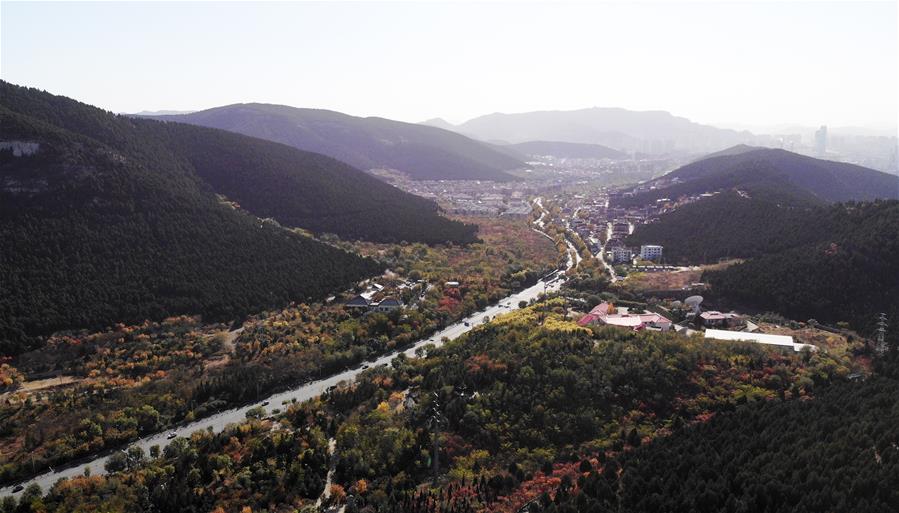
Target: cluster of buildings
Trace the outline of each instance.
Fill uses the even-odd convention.
[[[577,233],[595,255],[604,252],[603,257],[612,264],[632,263],[635,257],[652,262],[661,262],[664,248],[660,245],[643,245],[639,249],[626,246],[624,241],[634,230],[635,226],[644,223],[658,211],[654,208],[641,207],[627,208],[610,206],[610,199],[615,193],[601,193],[590,199],[575,195],[561,212],[570,216],[569,228]]]
[[[627,307],[617,307],[608,302],[602,302],[593,308],[578,321],[578,325],[585,326],[597,324],[624,327],[636,330],[643,329],[653,329],[665,331],[673,328],[680,332],[686,330],[693,331],[691,327],[700,327],[704,329],[743,329],[747,323],[743,316],[733,312],[725,313],[717,311],[699,311],[698,307],[687,316],[687,320],[680,324],[674,326],[671,320],[661,314],[653,312],[631,313]]]
[[[734,313],[724,313],[716,311],[706,311],[693,318],[703,329],[704,339],[731,341],[743,341],[788,348],[798,352],[804,349],[815,351],[818,347],[808,344],[796,343],[792,336],[760,333],[753,329],[746,329],[748,324],[742,316]],[[602,325],[614,326],[634,330],[649,330],[666,331],[674,329],[680,333],[690,334],[697,332],[688,327],[687,323],[675,324],[663,315],[654,312],[630,313],[628,308],[615,306],[604,301],[595,307],[578,321],[579,326]]]
[[[371,280],[364,282],[365,290],[344,303],[344,307],[350,312],[388,312],[401,309],[407,306],[395,294],[403,294],[409,290],[417,290],[416,288],[426,288],[426,284],[422,282],[412,282],[399,279],[393,275],[388,277],[387,274],[393,274],[388,271],[382,278],[388,278],[388,287],[384,286]]]
[[[668,331],[672,326],[672,321],[657,313],[629,313],[628,308],[618,307],[604,301],[595,307],[578,321],[579,326],[586,326],[596,324],[616,326],[636,330],[647,329],[663,331]]]
[[[639,182],[662,174],[681,165],[685,161],[682,157],[674,155],[637,155],[631,154],[621,159],[599,158],[581,158],[546,155],[531,155],[530,160],[526,162],[535,178],[557,177],[568,183],[582,183],[586,181],[604,183]]]
[[[610,241],[606,257],[612,264],[631,263],[636,256],[641,260],[656,262],[661,262],[663,255],[663,246],[659,245],[642,245],[638,251],[624,245],[620,239]]]
[[[469,216],[504,216],[518,218],[528,218],[532,210],[528,198],[536,193],[537,189],[535,184],[523,181],[507,182],[498,182],[474,180],[412,180],[400,173],[380,170],[376,175],[404,191],[436,201],[446,213]]]
[[[474,192],[444,193],[439,202],[444,206],[445,210],[453,214],[472,216],[503,216],[523,219],[528,218],[532,208],[521,191],[515,191],[508,195],[495,192],[490,192],[478,194]]]

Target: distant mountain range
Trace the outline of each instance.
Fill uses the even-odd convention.
[[[520,161],[483,143],[443,129],[373,117],[361,118],[327,110],[305,109],[277,105],[253,103],[232,105],[181,115],[151,117],[159,120],[180,122],[226,130],[285,144],[303,150],[324,154],[364,170],[376,168],[392,168],[406,173],[415,180],[483,180],[506,181],[516,179],[504,171],[524,166]]]
[[[533,141],[562,141],[574,143],[598,144],[624,151],[637,151],[651,153],[659,153],[675,150],[694,152],[716,151],[737,144],[754,142],[754,137],[752,133],[718,128],[693,122],[685,118],[675,116],[663,111],[634,111],[618,108],[597,108],[568,111],[544,111],[510,114],[498,113],[482,116],[454,126],[441,119],[429,120],[424,123],[458,132],[484,141],[497,142],[502,141],[511,144]]]
[[[316,232],[333,232],[344,237],[386,241],[471,242],[477,228],[440,217],[435,203],[406,193],[330,157],[301,151],[284,145],[214,129],[120,116],[62,97],[0,81],[0,241],[0,354],[10,354],[36,341],[35,337],[66,328],[96,328],[116,322],[136,322],[178,314],[200,314],[209,319],[227,319],[294,300],[320,298],[381,270],[378,264],[277,226],[300,227]]]
[[[189,114],[196,111],[188,110],[161,110],[151,111],[145,110],[139,112],[135,114],[129,114],[136,116],[153,116],[172,115]]]
[[[852,200],[893,199],[899,198],[899,177],[856,165],[817,159],[778,149],[758,148],[740,145],[713,154],[677,169],[642,186],[633,197],[620,199],[617,203],[624,206],[645,204],[661,198],[676,199],[681,196],[728,190],[739,190],[768,201],[790,204],[819,204]]]
[[[418,124],[440,128],[446,130],[455,130],[456,126],[441,118],[434,118],[427,120]]]
[[[530,141],[506,146],[526,156],[551,156],[559,158],[602,159],[623,159],[628,157],[627,153],[602,145],[592,144],[574,143],[555,141]]]
[[[804,135],[812,134],[819,129],[820,125],[816,126],[792,124],[766,125],[758,125],[722,122],[713,124],[715,126],[743,131],[749,131],[756,134],[787,135],[799,134]],[[832,126],[828,125],[828,135],[847,137],[897,137],[897,127]]]

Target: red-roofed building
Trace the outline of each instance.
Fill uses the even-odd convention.
[[[671,326],[671,321],[660,314],[654,313],[633,314],[627,313],[626,308],[619,314],[611,304],[604,302],[595,307],[578,321],[579,326],[586,326],[597,323],[628,328],[635,330],[647,328],[652,328],[667,331]]]

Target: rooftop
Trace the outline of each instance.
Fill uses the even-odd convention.
[[[704,332],[704,337],[709,339],[736,341],[744,341],[770,345],[774,345],[786,347],[791,347],[797,352],[805,348],[812,350],[817,350],[817,347],[809,344],[795,343],[793,337],[790,336],[730,331],[726,330],[709,329]]]

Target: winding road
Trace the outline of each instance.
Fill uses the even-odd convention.
[[[187,436],[196,431],[210,429],[214,432],[220,432],[228,425],[245,421],[247,411],[259,407],[281,408],[284,403],[301,402],[317,397],[331,387],[343,382],[352,380],[366,369],[362,365],[332,376],[298,386],[290,390],[274,394],[256,403],[224,411],[179,427],[175,431],[180,436]],[[547,281],[541,279],[534,285],[504,298],[497,303],[471,315],[416,343],[407,349],[387,354],[364,366],[387,365],[401,352],[410,357],[415,357],[416,350],[427,345],[441,346],[444,339],[451,340],[461,336],[486,320],[516,309],[520,301],[530,302],[546,292],[559,291],[563,270]],[[111,455],[107,454],[79,464],[44,473],[20,484],[26,488],[32,484],[38,484],[45,492],[60,479],[83,475],[86,469],[90,468],[91,475],[106,474],[105,465]],[[147,454],[151,446],[158,445],[161,450],[171,442],[168,430],[139,439],[129,445],[140,447]],[[20,495],[23,491],[13,492],[14,484],[0,489],[0,497]],[[570,257],[566,270],[571,268],[574,263]]]

